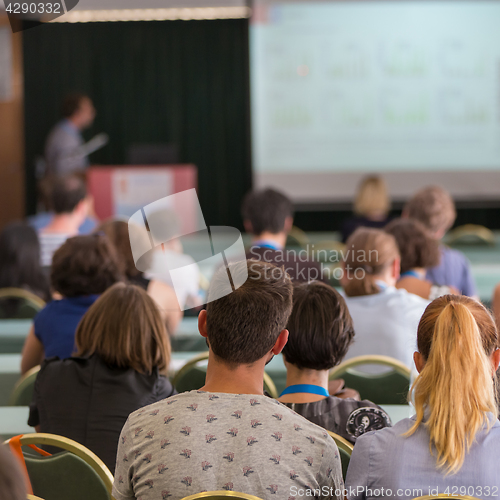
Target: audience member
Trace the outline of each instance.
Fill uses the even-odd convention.
[[[45,358],[57,356],[61,359],[69,358],[75,350],[74,339],[76,328],[82,317],[99,296],[110,286],[123,279],[114,249],[106,236],[102,234],[79,236],[68,239],[54,254],[51,276],[52,289],[63,298],[48,303],[37,315],[23,347],[21,369],[22,373],[39,364]]]
[[[21,469],[15,458],[9,451],[7,446],[0,444],[0,498],[7,500],[26,500],[26,491],[27,491],[25,479],[21,471]]]
[[[204,490],[231,490],[251,494],[263,499],[288,498],[294,487],[305,494],[306,489],[320,490],[316,497],[341,499],[343,485],[339,455],[334,442],[326,432],[273,399],[263,395],[263,377],[265,364],[281,351],[287,340],[286,323],[292,307],[292,287],[289,277],[280,269],[266,262],[249,261],[228,265],[234,283],[245,283],[227,296],[229,284],[225,267],[217,271],[210,285],[207,308],[199,314],[199,330],[209,345],[209,358],[205,385],[201,390],[184,393],[155,404],[132,414],[123,428],[118,449],[113,496],[118,500],[141,498],[147,500],[167,497],[176,500]],[[212,302],[210,297],[222,297]]]
[[[400,275],[400,255],[394,237],[379,229],[359,228],[348,238],[344,258],[344,271],[341,281],[346,297],[346,302],[353,321],[356,339],[347,352],[346,358],[364,355],[385,355],[397,359],[409,367],[413,366],[412,354],[415,347],[418,322],[428,302],[420,297],[395,287]]]
[[[99,230],[105,233],[113,244],[115,248],[122,271],[129,282],[137,285],[144,289],[155,300],[166,323],[169,334],[174,334],[177,327],[183,315],[178,302],[175,292],[172,287],[158,280],[146,278],[143,272],[139,271],[135,265],[130,242],[127,222],[119,220],[109,220],[100,225]]]
[[[287,324],[289,334],[288,341],[283,350],[283,358],[287,371],[287,387],[278,400],[314,423],[341,436],[354,443],[362,433],[390,426],[390,418],[379,406],[367,400],[343,399],[329,395],[328,371],[341,362],[355,335],[350,315],[343,297],[330,286],[319,282],[298,284],[294,286],[293,299],[293,309]]]
[[[39,231],[39,236],[41,248],[41,262],[42,266],[50,266],[54,252],[70,237],[77,235],[80,226],[87,216],[88,210],[88,205],[87,194],[84,182],[80,178],[67,176],[53,179],[51,183],[50,193],[51,203],[55,214],[52,220],[49,224]]]
[[[252,235],[252,242],[247,254],[247,258],[269,262],[279,267],[284,266],[286,271],[294,281],[305,282],[316,280],[323,280],[321,264],[310,259],[293,250],[285,250],[287,236],[293,225],[293,209],[291,201],[283,194],[273,189],[268,189],[252,191],[245,196],[242,207],[242,213],[245,230]]]
[[[10,224],[4,228],[0,235],[0,288],[22,288],[40,297],[45,301],[50,300],[51,296],[48,278],[41,268],[40,263],[40,246],[37,235],[34,229],[23,223],[16,222]]]
[[[96,112],[90,98],[84,94],[78,93],[73,93],[66,96],[63,101],[61,109],[62,120],[57,123],[51,131],[47,139],[45,147],[45,157],[47,174],[53,176],[60,176],[84,171],[89,165],[86,152],[84,146],[84,141],[81,132],[92,125]]]
[[[500,363],[499,338],[493,318],[481,304],[467,297],[448,295],[437,299],[428,306],[418,326],[418,350],[415,354],[415,364],[420,373],[412,388],[416,416],[402,420],[393,427],[364,435],[358,439],[350,461],[346,482],[349,500],[379,498],[380,488],[403,500],[431,493],[433,497],[444,493],[472,496],[488,500],[500,484],[498,465],[500,458],[500,424],[497,420],[494,385],[495,372]]]
[[[138,409],[173,395],[175,391],[166,376],[170,355],[170,342],[163,322],[156,305],[144,290],[136,286],[117,283],[110,288],[90,307],[77,328],[75,340],[77,351],[76,356],[64,360],[52,359],[44,361],[36,380],[33,403],[30,409],[29,425],[36,426],[38,431],[62,435],[85,445],[103,460],[110,470],[114,472],[119,435],[128,415]]]
[[[389,221],[388,216],[391,204],[386,183],[382,177],[374,175],[363,178],[358,188],[355,199],[354,206],[354,212],[355,216],[345,221],[341,228],[342,240],[345,243],[350,235],[359,227],[368,227],[382,229]]]
[[[429,237],[425,229],[418,221],[406,218],[400,218],[394,220],[386,226],[385,231],[394,237],[398,246],[401,259],[401,275],[396,284],[396,288],[404,289],[425,299],[432,300],[440,296],[452,293],[459,294],[455,287],[435,285],[426,279],[426,270],[439,265],[440,259],[439,245],[437,241]]]
[[[439,186],[430,186],[419,191],[409,200],[403,211],[403,216],[416,220],[423,224],[430,236],[439,242],[452,226],[456,218],[456,212],[454,203],[449,193]],[[477,292],[469,261],[461,252],[441,244],[440,248],[441,258],[440,263],[435,267],[427,270],[427,279],[434,284],[452,286],[462,294],[476,298]]]

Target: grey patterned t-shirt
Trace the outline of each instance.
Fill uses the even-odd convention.
[[[130,415],[121,433],[118,449],[113,494],[116,500],[134,499],[149,500],[177,500],[201,491],[230,490],[252,494],[264,499],[282,499],[287,500],[306,495],[306,489],[313,489],[315,498],[342,498],[339,494],[343,487],[340,457],[335,443],[325,430],[308,421],[277,401],[262,395],[243,395],[192,391],[187,393],[179,394],[139,410]]]

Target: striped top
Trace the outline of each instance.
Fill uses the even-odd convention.
[[[52,262],[52,258],[55,251],[61,247],[69,237],[73,235],[66,233],[49,233],[39,232],[38,235],[40,243],[40,258],[42,267],[47,267],[51,266]]]

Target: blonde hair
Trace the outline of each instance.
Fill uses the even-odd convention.
[[[118,283],[106,290],[89,309],[80,322],[76,330],[75,341],[77,348],[77,356],[89,356],[96,354],[106,363],[123,368],[131,368],[138,372],[151,374],[154,368],[158,368],[160,373],[167,375],[171,352],[170,340],[159,310],[153,299],[139,286]]]
[[[344,287],[345,294],[351,297],[375,294],[380,292],[380,288],[376,282],[379,275],[399,257],[399,252],[395,237],[381,230],[369,228],[358,228],[348,239],[346,243],[346,249],[344,253],[344,264],[347,281]]]
[[[391,203],[388,193],[387,186],[383,178],[379,176],[369,176],[362,179],[357,191],[354,204],[354,211],[357,215],[366,216],[381,215],[385,216],[389,212]]]
[[[441,231],[446,232],[453,224],[456,218],[456,211],[454,201],[448,192],[439,186],[429,186],[417,192],[407,203],[404,210],[409,218],[419,221],[430,233],[434,234]]]
[[[492,363],[490,357],[498,345],[498,332],[492,316],[479,302],[464,296],[447,295],[434,300],[426,309],[419,323],[417,339],[419,352],[427,362],[411,388],[416,412],[416,422],[405,435],[410,436],[415,433],[426,417],[425,425],[430,435],[430,451],[437,451],[437,464],[439,468],[446,468],[446,474],[454,474],[459,471],[478,431],[486,424],[490,427],[493,423],[487,420],[487,412],[491,412],[496,416],[495,383]]]

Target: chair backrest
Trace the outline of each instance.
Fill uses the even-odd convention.
[[[480,500],[476,497],[457,495],[439,494],[437,495],[423,496],[414,498],[413,500],[427,500],[442,499],[446,499],[453,498],[457,500]]]
[[[28,494],[27,496],[27,500],[43,500],[43,499],[37,496]]]
[[[36,456],[32,453],[24,455],[26,466],[34,494],[43,498],[53,500],[66,500],[70,498],[74,500],[111,500],[113,477],[110,471],[100,459],[92,452],[82,445],[70,439],[52,434],[35,433],[23,435],[20,440],[21,445],[44,445],[56,447],[66,451],[47,456]]]
[[[445,239],[447,244],[451,245],[468,244],[478,244],[495,246],[496,240],[494,233],[489,229],[481,225],[467,224],[455,228],[448,233]]]
[[[374,355],[364,355],[347,360],[331,370],[329,380],[341,378],[345,381],[345,386],[354,389],[359,392],[362,399],[367,399],[378,404],[406,404],[410,386],[411,370],[401,362],[388,356]],[[363,365],[373,365],[373,364],[386,366],[391,370],[380,374],[371,374],[355,370],[355,367]]]
[[[26,290],[18,288],[2,288],[0,291],[0,319],[31,319],[45,306],[45,302],[38,296]]]
[[[344,438],[337,434],[330,431],[327,431],[329,435],[333,438],[338,447],[341,460],[343,478],[345,482],[348,467],[353,448],[353,444],[352,444]]]
[[[25,373],[17,382],[12,391],[9,401],[9,406],[29,406],[32,401],[35,381],[41,366],[39,365],[34,367]]]
[[[172,379],[172,383],[179,393],[195,390],[201,388],[205,383],[206,369],[196,366],[208,360],[209,352],[204,352],[194,357],[178,370]],[[270,376],[266,373],[264,373],[264,388],[272,398],[277,399],[278,397],[278,393],[275,385]]]
[[[236,500],[261,500],[260,498],[253,495],[238,492],[222,490],[212,491],[199,493],[188,496],[183,498],[182,500],[227,500],[230,498]]]

